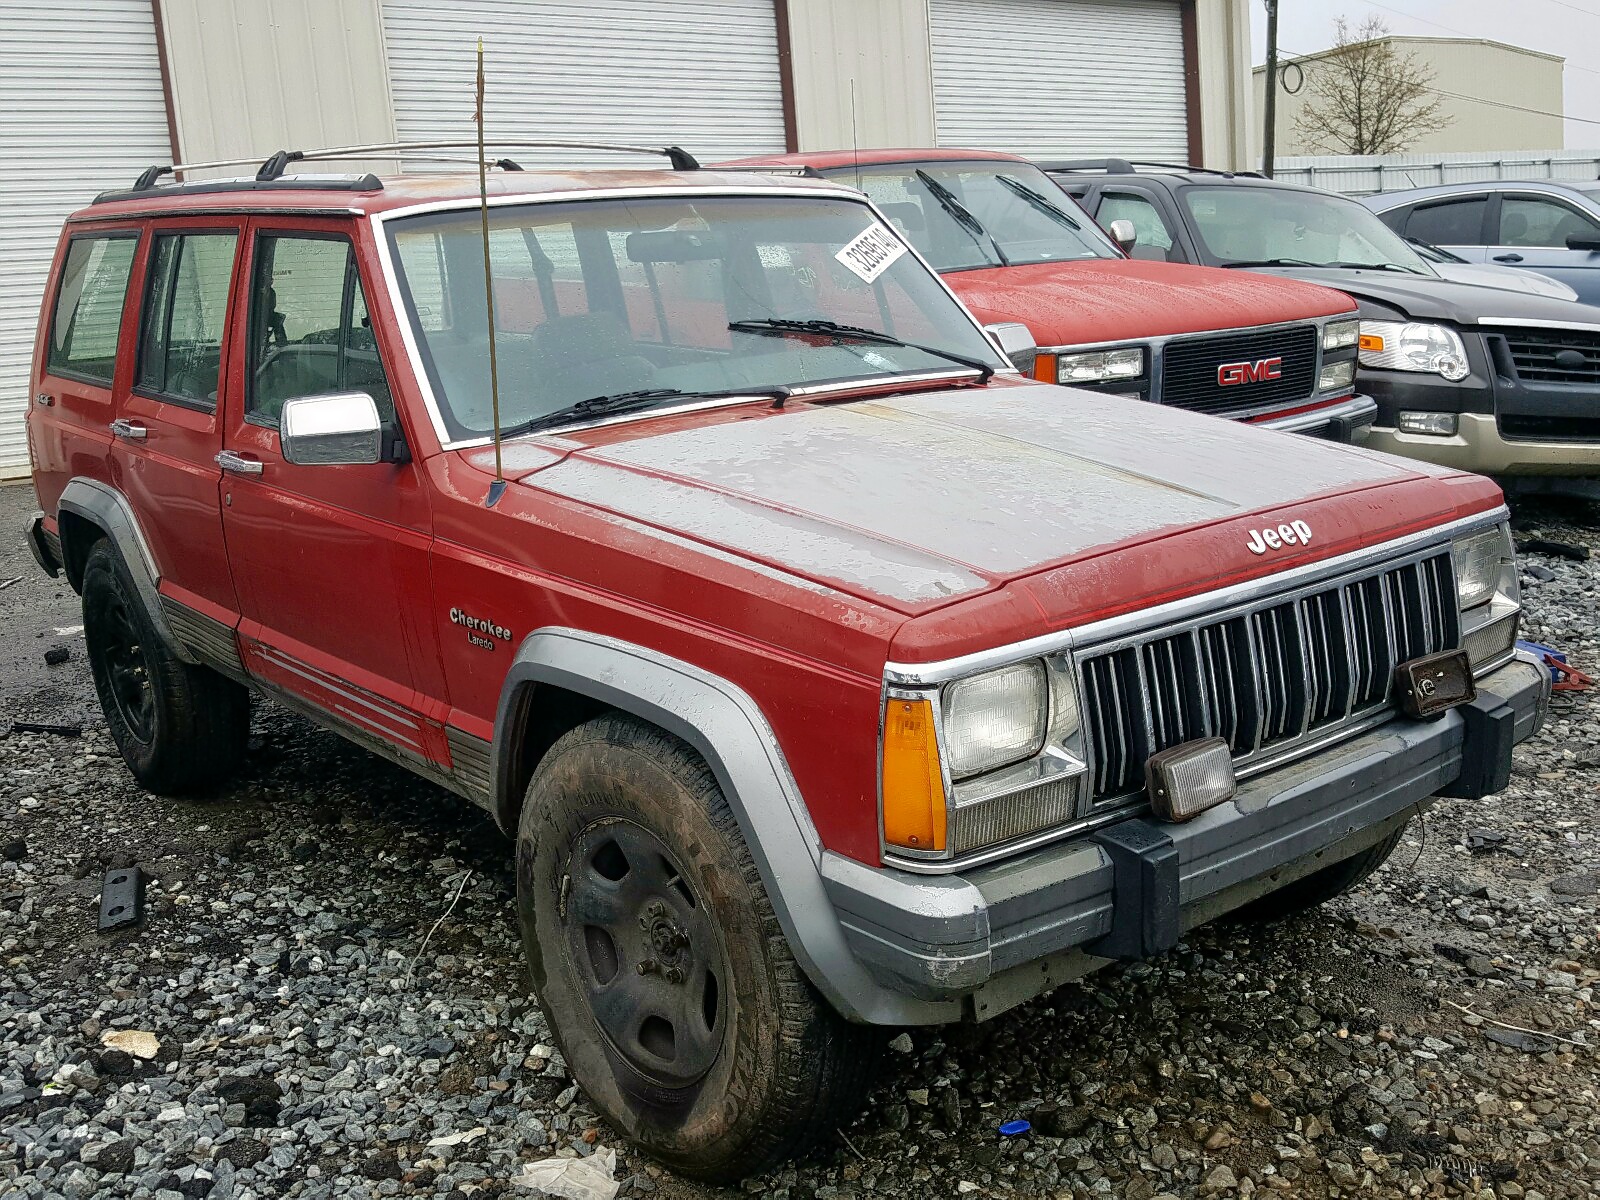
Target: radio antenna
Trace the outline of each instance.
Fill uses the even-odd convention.
[[[487,200],[487,165],[485,153],[485,83],[483,38],[479,37],[477,43],[476,98],[475,120],[477,127],[477,145],[482,243],[487,315],[487,339],[490,373],[492,428],[495,464],[495,476],[485,499],[485,507],[492,507],[499,501],[506,487],[503,471],[496,343],[496,324],[489,237],[489,214]]]
[[[859,150],[859,136],[857,126],[856,81],[853,75],[850,82],[851,90],[851,109],[854,180],[855,188],[860,191],[861,185]]]

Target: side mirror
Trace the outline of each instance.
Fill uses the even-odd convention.
[[[1111,222],[1107,228],[1108,234],[1124,253],[1130,253],[1137,242],[1137,233],[1132,221],[1125,219],[1116,219]]]
[[[369,394],[358,392],[298,397],[285,402],[280,414],[280,441],[284,459],[298,465],[358,465],[379,463],[383,456],[383,427],[375,402]]]
[[[1594,233],[1576,233],[1568,236],[1565,243],[1568,249],[1583,251],[1600,251],[1600,234]]]
[[[1005,322],[984,326],[985,331],[1000,350],[1024,375],[1032,375],[1037,349],[1035,338],[1027,326],[1019,322]]]

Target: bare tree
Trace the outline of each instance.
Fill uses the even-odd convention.
[[[1296,130],[1312,149],[1326,153],[1359,155],[1401,152],[1423,135],[1449,126],[1453,121],[1432,89],[1434,72],[1411,51],[1397,52],[1388,38],[1388,26],[1375,14],[1355,27],[1342,15],[1335,22],[1335,44],[1329,52],[1303,63],[1307,97],[1296,119]]]

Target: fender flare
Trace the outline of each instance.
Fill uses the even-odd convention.
[[[848,1021],[882,1025],[928,1024],[956,1020],[962,1012],[958,1001],[923,999],[883,986],[851,951],[824,882],[838,856],[824,850],[772,729],[752,698],[735,684],[692,665],[633,644],[576,629],[549,627],[534,631],[521,643],[504,685],[496,718],[493,753],[493,803],[496,814],[509,813],[509,789],[521,695],[531,686],[552,685],[581,694],[663,728],[693,747],[710,767],[739,824],[793,953],[815,987]],[[929,880],[929,900],[958,909],[971,903],[964,882]]]
[[[153,627],[168,649],[185,663],[196,664],[199,660],[173,634],[159,595],[160,571],[130,503],[120,491],[103,482],[83,477],[75,477],[66,485],[57,504],[58,512],[71,513],[100,529],[123,560]],[[62,529],[63,559],[70,562],[72,554]],[[81,588],[81,579],[72,581]]]

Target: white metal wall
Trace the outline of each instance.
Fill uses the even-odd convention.
[[[150,0],[0,0],[0,478],[26,475],[28,467],[23,426],[34,337],[44,284],[64,217],[106,188],[129,185],[148,164],[170,161],[170,144]]]
[[[402,141],[472,137],[476,37],[484,37],[488,83],[487,128],[490,137],[627,142],[650,145],[680,144],[703,161],[785,149],[784,120],[773,0],[611,0],[603,5],[575,0],[383,0],[383,15],[397,134]],[[615,155],[566,152],[558,154],[512,153],[518,162],[575,166],[629,166]]]
[[[941,145],[989,148],[1038,157],[1117,155],[1121,157],[1185,161],[1188,153],[1188,127],[1180,5],[1174,0],[929,0],[937,138]]]

